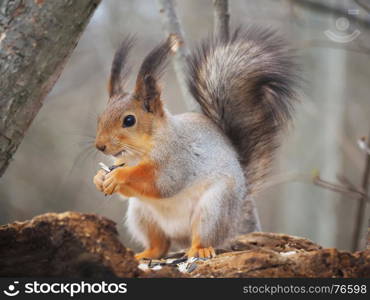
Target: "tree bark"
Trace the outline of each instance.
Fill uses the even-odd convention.
[[[100,0],[85,0],[73,1],[67,0],[51,1],[37,0],[33,1],[13,0],[1,0],[0,5],[0,147],[0,177],[4,173],[32,121],[41,107],[44,99],[57,80],[68,58],[77,44],[79,38]]]
[[[17,276],[60,276],[101,277],[106,276],[137,277],[141,273],[132,251],[125,248],[118,240],[118,233],[114,222],[93,214],[82,214],[70,212],[60,214],[50,213],[36,217],[30,221],[21,222],[0,226],[0,277]]]
[[[353,243],[353,251],[357,250],[361,250],[362,246],[362,239],[363,225],[365,221],[366,210],[367,204],[367,200],[369,192],[370,170],[370,154],[365,150],[366,159],[365,161],[365,165],[362,178],[361,188],[364,193],[364,196],[360,197],[359,202],[357,209],[355,221],[354,231],[352,245]],[[370,147],[370,133],[365,141],[368,150]],[[366,240],[366,237],[363,238]]]
[[[115,223],[103,217],[93,214],[83,214],[72,212],[60,213],[62,214],[50,213],[38,216],[29,221],[14,223],[0,226],[0,277],[47,277],[51,276],[68,277],[88,277],[99,278],[111,276],[131,278],[140,277],[210,277],[215,278],[222,277],[345,277],[370,277],[370,250],[352,253],[335,249],[324,249],[320,246],[306,239],[283,234],[269,233],[252,233],[240,236],[231,241],[227,249],[215,249],[218,255],[214,258],[206,261],[201,260],[189,261],[180,257],[185,253],[172,253],[171,258],[156,260],[143,260],[139,262],[135,259],[132,251],[124,247],[119,241]],[[179,263],[186,263],[186,268],[180,268]]]

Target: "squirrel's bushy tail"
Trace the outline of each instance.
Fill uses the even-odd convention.
[[[243,30],[239,29],[234,32],[228,40],[211,38],[203,42],[189,57],[188,85],[192,94],[200,105],[203,112],[221,128],[237,150],[242,164],[245,169],[250,191],[254,191],[260,184],[267,173],[271,164],[272,157],[278,145],[278,134],[291,117],[292,107],[295,97],[296,72],[292,57],[284,42],[273,31],[251,27]]]

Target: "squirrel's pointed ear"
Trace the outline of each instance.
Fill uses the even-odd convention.
[[[108,91],[110,99],[115,96],[125,95],[124,88],[130,69],[127,65],[127,60],[129,52],[132,47],[135,39],[131,36],[127,36],[123,41],[118,49],[115,54],[112,65],[111,70],[111,74],[108,86]]]
[[[145,111],[153,113],[162,111],[162,105],[160,97],[161,91],[158,82],[167,65],[170,54],[176,51],[176,45],[177,41],[172,34],[167,40],[156,47],[147,55],[142,64],[139,71],[136,83],[135,94],[137,100],[143,102],[143,107]]]

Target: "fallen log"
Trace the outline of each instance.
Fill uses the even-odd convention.
[[[219,249],[217,257],[207,260],[195,260],[184,262],[180,259],[181,253],[172,254],[172,258],[154,261],[145,261],[138,262],[134,257],[133,252],[122,245],[119,240],[115,222],[94,214],[83,214],[72,212],[67,212],[60,214],[50,213],[38,216],[29,221],[14,223],[0,226],[0,276],[21,276],[25,277],[36,276],[86,277],[99,278],[108,276],[129,278],[138,277],[152,278],[157,277],[210,277],[214,278],[223,277],[344,277],[370,277],[370,250],[359,251],[354,253],[332,249],[324,249],[320,246],[307,239],[283,234],[269,233],[252,233],[238,237],[232,241],[227,249]],[[178,265],[175,261],[182,261]]]

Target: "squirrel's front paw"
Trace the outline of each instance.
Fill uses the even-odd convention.
[[[122,168],[118,168],[114,170],[105,175],[105,178],[103,184],[103,191],[106,195],[110,195],[118,191],[119,185],[124,184],[125,182],[122,175]]]
[[[95,176],[94,177],[93,181],[96,187],[99,191],[103,192],[103,184],[105,177],[105,175],[108,173],[104,170],[99,170]]]

